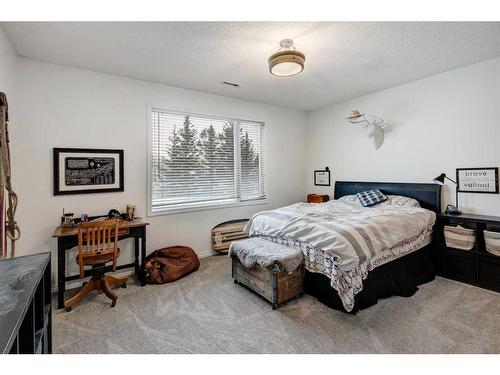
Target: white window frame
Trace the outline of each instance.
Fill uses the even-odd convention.
[[[269,183],[268,164],[266,160],[266,127],[267,121],[250,119],[246,116],[231,114],[222,115],[213,113],[209,115],[187,109],[178,109],[174,110],[166,108],[163,106],[147,104],[147,145],[146,149],[147,157],[147,217],[166,215],[187,212],[201,211],[244,206],[250,206],[266,204],[270,201],[268,187]],[[160,210],[153,210],[152,203],[152,189],[153,185],[152,170],[152,139],[153,135],[152,130],[152,110],[157,110],[171,113],[188,114],[197,116],[227,120],[247,121],[263,123],[261,135],[265,141],[261,142],[262,152],[264,156],[264,168],[265,183],[264,187],[266,194],[264,198],[260,198],[242,201],[227,201],[223,200],[217,201],[189,203],[173,205]],[[240,158],[239,151],[240,142],[235,142],[235,158]],[[241,173],[236,168],[234,173]],[[239,178],[235,180],[239,183]]]

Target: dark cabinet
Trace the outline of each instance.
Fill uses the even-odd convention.
[[[21,354],[43,354],[52,352],[51,266],[51,257],[50,252],[0,261],[0,294],[2,301],[0,308],[0,353]]]
[[[500,257],[487,256],[479,255],[479,279],[478,277],[479,284],[489,289],[500,291]]]
[[[456,215],[439,214],[437,218],[436,230],[438,249],[437,259],[438,271],[438,275],[466,283],[493,290],[500,291],[500,256],[494,255],[487,251],[483,231],[487,229],[500,228],[500,217],[468,214]],[[473,248],[467,251],[453,248],[447,246],[444,236],[444,225],[461,225],[475,231],[475,243]]]

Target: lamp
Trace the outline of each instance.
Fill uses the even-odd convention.
[[[285,39],[280,42],[280,49],[268,58],[269,69],[270,73],[279,77],[289,77],[298,74],[304,70],[305,56],[302,52],[296,51],[292,39]]]
[[[459,215],[462,213],[461,212],[458,208],[458,189],[457,182],[447,177],[445,173],[441,173],[440,175],[433,179],[433,182],[437,183],[441,185],[444,185],[445,179],[449,180],[450,181],[456,185],[456,206],[451,205],[447,205],[447,207],[445,213],[448,214]]]

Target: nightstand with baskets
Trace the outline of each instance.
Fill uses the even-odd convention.
[[[436,230],[438,249],[437,262],[439,275],[448,278],[492,290],[500,291],[500,217],[469,214],[455,215],[439,214],[437,218]]]

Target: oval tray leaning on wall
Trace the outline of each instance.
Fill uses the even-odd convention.
[[[211,233],[212,239],[212,249],[218,252],[223,253],[227,253],[231,242],[237,240],[247,238],[247,236],[244,229],[249,219],[238,219],[229,221],[219,224],[213,228]]]

